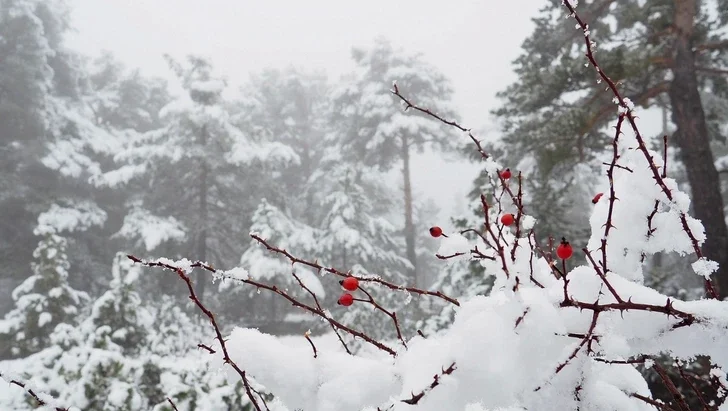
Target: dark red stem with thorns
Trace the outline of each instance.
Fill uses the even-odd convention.
[[[648,163],[654,179],[670,202],[674,200],[671,191],[666,185],[664,179],[660,174],[657,167],[648,151],[643,137],[637,126],[634,114],[630,106],[625,101],[613,80],[605,74],[594,57],[592,43],[587,25],[576,12],[570,0],[563,0],[562,3],[569,11],[571,17],[575,19],[583,32],[587,51],[586,56],[590,63],[595,69],[600,77],[606,82],[609,88],[617,100],[619,105],[623,110],[626,118],[635,134],[639,149],[643,154]],[[695,253],[698,258],[702,258],[703,255],[698,242],[694,234],[688,225],[686,216],[684,212],[679,212],[681,224],[684,231],[688,236],[691,241]],[[704,284],[707,292],[710,298],[718,299],[718,295],[710,279],[706,279]]]
[[[227,349],[226,343],[216,319],[215,315],[200,301],[195,292],[191,279],[183,269],[167,264],[162,263],[146,262],[132,255],[126,255],[129,259],[137,263],[152,267],[153,266],[162,267],[173,271],[186,283],[189,293],[189,297],[202,312],[207,316],[215,331],[216,337],[220,344],[223,354],[223,359],[225,363],[230,365],[238,374],[241,378],[248,397],[257,411],[262,411],[250,385],[246,371],[239,367],[236,362],[232,360]],[[214,268],[210,267],[213,272],[216,271]],[[203,265],[200,262],[200,267]]]
[[[375,340],[364,333],[347,326],[330,317],[322,310],[302,302],[292,297],[285,291],[274,285],[270,285],[249,279],[244,279],[234,278],[234,280],[276,293],[290,302],[296,307],[303,309],[324,319],[337,328],[363,340],[383,351],[393,356],[396,356],[396,351],[384,344]],[[161,267],[173,270],[182,270],[172,265],[164,263],[152,261],[145,261],[133,256],[128,256],[131,260],[150,267]],[[192,268],[202,268],[210,272],[224,276],[224,272],[220,271],[205,263],[197,261],[189,266]]]
[[[15,379],[11,379],[6,381],[11,385],[15,385],[25,390],[31,397],[35,399],[39,406],[44,406],[49,405],[40,398],[38,394],[34,390],[30,388],[26,382]],[[55,411],[69,411],[69,408],[56,406],[54,408]],[[0,379],[6,380],[5,378],[2,372],[0,372]]]
[[[605,274],[608,272],[607,257],[607,240],[611,227],[613,229],[612,218],[616,197],[614,185],[614,169],[619,158],[618,147],[618,140],[621,133],[621,129],[625,116],[620,114],[617,122],[615,136],[612,142],[613,152],[612,161],[607,171],[607,175],[609,180],[610,186],[609,206],[607,219],[604,225],[605,228],[603,237],[601,241],[602,259],[601,264]]]
[[[401,401],[410,405],[415,405],[430,391],[440,384],[440,380],[443,376],[452,374],[456,369],[456,364],[454,361],[447,369],[443,369],[440,373],[435,375],[431,384],[420,392],[416,394],[412,393],[411,398],[402,400]]]
[[[286,250],[275,247],[259,236],[255,234],[251,234],[250,236],[264,246],[270,251],[283,255],[290,260],[292,264],[298,263],[315,269],[319,271],[323,270],[326,272],[342,277],[355,277],[361,282],[374,282],[393,290],[406,291],[414,294],[435,296],[458,306],[460,305],[457,300],[446,295],[439,291],[431,291],[420,289],[415,287],[401,286],[388,282],[378,277],[374,278],[364,277],[357,277],[347,273],[343,272],[332,267],[326,267],[315,262],[312,262],[298,258],[292,255]]]

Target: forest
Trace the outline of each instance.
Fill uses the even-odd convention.
[[[488,108],[499,138],[486,141],[460,119],[450,79],[420,53],[397,46],[397,40],[378,37],[351,48],[352,72],[339,78],[290,65],[253,72],[244,86],[233,88],[208,57],[191,54],[182,58],[166,55],[169,79],[151,77],[112,54],[89,56],[67,47],[70,4],[64,0],[0,0],[0,380],[0,409],[210,411],[444,410],[725,410],[728,322],[728,229],[725,211],[728,189],[728,4],[718,0],[546,0],[512,67],[518,79],[498,92],[498,106]],[[425,153],[479,166],[463,213],[439,222],[440,206],[413,188],[414,158]]]

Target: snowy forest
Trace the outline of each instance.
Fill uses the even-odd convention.
[[[252,73],[245,84],[234,88],[208,56],[166,57],[169,78],[151,77],[108,52],[94,57],[68,47],[71,6],[66,0],[0,0],[0,381],[0,410],[129,411],[317,411],[728,410],[728,220],[728,3],[721,0],[545,0],[512,66],[518,80],[504,85],[484,116],[493,119],[496,138],[484,138],[460,117],[452,81],[422,54],[381,36],[350,48],[351,72],[339,77],[290,65]],[[425,153],[478,167],[461,211],[442,221],[440,205],[414,188],[415,159]]]

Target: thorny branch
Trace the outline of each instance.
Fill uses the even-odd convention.
[[[682,411],[690,411],[688,406],[683,395],[679,391],[672,380],[670,378],[664,368],[657,362],[655,362],[652,367],[658,374],[663,381],[663,382],[673,396]]]
[[[634,132],[638,144],[638,148],[643,154],[648,163],[654,179],[670,202],[674,201],[671,190],[667,186],[646,146],[644,138],[638,128],[632,108],[621,94],[614,81],[604,73],[594,56],[594,43],[591,39],[588,26],[576,12],[570,0],[562,0],[562,4],[569,10],[569,15],[575,19],[583,32],[586,46],[586,56],[590,64],[594,67],[601,79],[605,81],[622,110],[622,114],[625,116]],[[688,224],[686,215],[683,211],[679,211],[680,220],[683,230],[688,236],[692,243],[695,254],[699,258],[703,257],[698,241]],[[711,298],[719,298],[711,280],[706,278],[705,283],[706,291]],[[613,182],[609,183],[613,186]]]
[[[412,405],[416,405],[427,393],[439,385],[440,385],[440,381],[443,376],[452,374],[456,369],[456,364],[454,361],[447,369],[443,369],[440,373],[435,375],[431,384],[423,390],[416,394],[412,393],[410,398],[402,400],[401,401],[408,404]]]
[[[126,256],[133,262],[152,267],[155,266],[172,270],[186,283],[189,293],[189,297],[208,318],[212,325],[216,334],[216,338],[219,342],[223,353],[223,359],[225,363],[230,365],[238,374],[241,378],[248,397],[257,411],[262,411],[258,402],[253,393],[246,371],[239,367],[236,362],[231,359],[227,348],[226,341],[223,337],[215,316],[199,299],[196,294],[191,280],[188,274],[181,268],[169,264],[157,262],[148,262],[131,255]]]
[[[632,170],[619,164],[619,137],[622,133],[622,127],[626,119],[634,132],[640,150],[648,162],[653,178],[669,201],[673,201],[672,194],[664,180],[667,175],[667,138],[664,136],[664,161],[661,172],[647,149],[643,138],[637,127],[632,107],[621,95],[616,85],[601,69],[594,57],[593,50],[593,43],[589,35],[588,27],[575,11],[573,5],[567,0],[562,2],[569,11],[571,17],[575,18],[584,34],[587,50],[586,56],[599,75],[608,85],[621,109],[615,129],[615,136],[612,142],[613,156],[607,171],[610,185],[608,213],[600,249],[602,257],[598,265],[588,249],[583,249],[595,271],[617,302],[612,304],[588,303],[574,300],[568,296],[568,285],[569,281],[566,277],[566,269],[561,270],[539,245],[535,234],[533,243],[529,235],[529,244],[533,253],[534,248],[547,261],[554,272],[564,283],[564,300],[561,306],[592,310],[592,321],[587,333],[582,335],[582,341],[565,362],[558,365],[556,373],[563,369],[578,353],[586,345],[591,353],[591,341],[596,338],[593,334],[600,312],[619,310],[621,314],[628,310],[650,311],[675,317],[681,320],[672,326],[673,329],[690,325],[698,321],[694,315],[675,309],[669,298],[664,306],[635,303],[629,299],[625,301],[607,279],[609,269],[607,263],[607,241],[611,228],[616,228],[612,221],[615,200],[618,200],[614,185],[614,171],[619,168],[632,173]],[[453,121],[444,119],[427,108],[419,107],[401,94],[396,84],[391,92],[405,103],[405,110],[412,108],[441,122],[466,132],[476,145],[483,158],[487,159],[480,143],[466,128]],[[483,194],[481,196],[487,232],[495,243],[490,245],[485,236],[476,230],[464,230],[475,232],[502,257],[503,249],[500,243],[500,236],[493,233],[488,220],[488,205]],[[703,256],[697,240],[687,223],[687,218],[684,212],[680,212],[679,216],[683,230],[692,242],[694,251],[699,259]],[[517,207],[519,220],[523,210],[520,189],[518,195],[514,195],[503,178],[499,176],[501,185]],[[634,393],[633,397],[666,410],[671,408],[650,399]],[[658,209],[660,201],[656,200],[654,210],[648,217],[648,236],[653,234],[652,220]],[[718,297],[709,278],[704,284],[708,295],[713,298]],[[510,254],[513,260],[515,252],[515,244]],[[508,274],[507,265],[503,260],[503,269]],[[531,279],[533,282],[533,266],[531,261]],[[519,317],[516,326],[524,318]],[[634,361],[645,361],[641,359]]]
[[[44,400],[39,397],[41,396],[48,397],[47,394],[37,392],[29,386],[30,384],[15,377],[11,378],[7,378],[1,371],[0,374],[0,379],[4,380],[11,385],[15,385],[25,390],[31,397],[35,399],[39,406],[43,406],[50,405],[49,402],[53,401],[53,399],[48,399]],[[57,405],[51,405],[55,411],[69,411],[69,409],[65,407]]]
[[[489,158],[489,156],[481,146],[481,142],[472,134],[471,129],[467,129],[456,122],[451,120],[446,120],[428,109],[417,106],[412,103],[400,93],[398,87],[395,83],[391,92],[405,103],[405,111],[411,108],[430,116],[440,121],[445,124],[456,128],[463,132],[466,132],[470,138],[477,147],[480,154],[483,159]]]
[[[302,264],[320,271],[324,271],[344,278],[352,275],[331,267],[324,266],[316,262],[312,262],[295,257],[286,250],[275,247],[256,234],[251,234],[250,236],[264,246],[270,251],[283,255],[290,260],[292,264]],[[448,296],[439,291],[431,291],[420,289],[415,287],[401,286],[391,283],[379,277],[361,277],[353,276],[361,282],[374,282],[393,290],[404,291],[420,295],[427,295],[437,297],[455,305],[460,306],[459,302],[455,299]]]
[[[279,295],[287,300],[294,306],[302,309],[320,317],[328,321],[331,325],[356,337],[360,338],[368,343],[393,356],[396,356],[396,351],[383,343],[375,340],[364,333],[349,327],[330,317],[322,310],[314,306],[309,305],[298,300],[290,295],[285,291],[274,285],[270,285],[247,278],[241,278],[231,277],[223,271],[216,269],[205,263],[197,261],[191,264],[189,268],[201,268],[225,278],[230,279],[254,286],[258,288],[267,290]],[[179,268],[167,263],[158,261],[145,261],[130,255],[127,257],[138,263],[151,267],[160,267],[184,272]]]

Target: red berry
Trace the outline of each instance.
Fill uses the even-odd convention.
[[[592,203],[595,204],[598,202],[603,195],[603,193],[597,193],[592,200]]]
[[[441,236],[442,235],[443,235],[442,229],[438,226],[434,226],[429,229],[429,231],[431,236],[436,238]]]
[[[504,214],[501,218],[501,223],[506,226],[509,226],[513,224],[515,220],[514,215],[509,213],[510,214]]]
[[[509,168],[507,168],[501,172],[500,175],[504,180],[507,180],[511,178],[512,174]]]
[[[347,290],[350,291],[354,291],[358,288],[359,284],[359,281],[354,277],[348,277],[341,281],[341,283],[342,287]]]
[[[352,305],[354,300],[354,297],[349,293],[345,293],[339,298],[338,303],[339,305],[348,306]]]
[[[573,249],[571,245],[567,242],[565,238],[562,238],[561,244],[557,247],[556,253],[559,258],[565,260],[570,258],[573,254]]]

